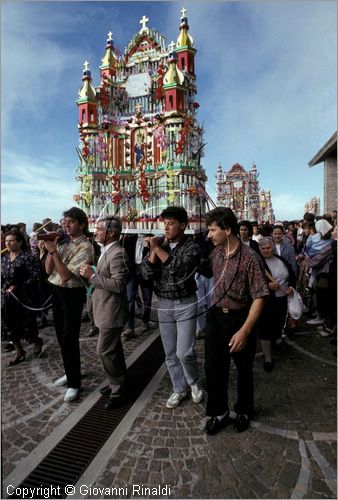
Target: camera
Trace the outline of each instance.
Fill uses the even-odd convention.
[[[54,241],[58,236],[61,240],[62,239],[66,236],[64,232],[63,231],[59,231],[57,232],[41,233],[36,235],[37,240],[50,241]]]

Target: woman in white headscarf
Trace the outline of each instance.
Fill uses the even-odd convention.
[[[278,255],[276,249],[273,239],[269,237],[263,237],[259,243],[259,247],[266,273],[268,285],[270,293],[265,307],[259,321],[258,334],[265,359],[263,367],[265,371],[269,372],[273,371],[272,346],[281,336],[286,319],[287,313],[287,299],[288,295],[292,295],[296,282],[296,277],[289,262],[284,258]]]
[[[324,219],[321,219],[315,222],[316,234],[310,235],[306,242],[305,249],[304,247],[303,253],[310,258],[311,258],[317,253],[323,249],[331,239],[331,234],[333,227],[329,222]]]
[[[333,227],[329,222],[324,219],[319,219],[315,224],[317,232],[315,235],[309,237],[305,247],[305,253],[308,258],[308,264],[311,270],[310,273],[309,287],[313,290],[314,295],[313,300],[316,307],[316,316],[308,321],[306,322],[311,325],[323,325],[325,322],[325,300],[322,298],[326,296],[326,291],[328,280],[329,269],[332,258],[332,242],[333,244],[332,233]]]

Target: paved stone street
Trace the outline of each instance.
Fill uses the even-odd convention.
[[[286,339],[275,356],[275,368],[272,373],[263,372],[263,357],[258,348],[255,365],[256,412],[247,432],[239,434],[230,426],[214,436],[208,436],[203,432],[205,403],[196,405],[189,399],[172,411],[163,405],[171,390],[170,381],[164,369],[153,382],[153,390],[134,405],[129,424],[117,428],[98,457],[95,472],[90,473],[90,484],[79,481],[75,495],[68,498],[226,498],[336,498],[336,347],[330,343],[331,337],[321,338],[315,329],[311,329],[304,323],[299,326],[296,333]],[[64,388],[56,388],[52,382],[62,374],[62,365],[52,326],[40,331],[45,343],[45,352],[40,359],[33,359],[31,346],[27,345],[27,361],[7,369],[8,362],[13,354],[2,351],[2,437],[4,498],[8,481],[23,480],[29,463],[38,464],[52,436],[58,440],[64,435],[73,419],[79,419],[104,381],[104,375],[96,357],[95,349],[96,339],[87,337],[89,323],[82,323],[81,343],[83,372],[85,376],[80,401],[69,404],[63,402]],[[140,334],[138,322],[138,338],[124,343],[127,358],[150,334]],[[234,403],[236,384],[235,369],[232,365],[231,374],[230,404]],[[203,340],[197,340],[197,350],[203,374]],[[157,490],[142,490],[142,485]],[[86,486],[80,491],[80,483]]]

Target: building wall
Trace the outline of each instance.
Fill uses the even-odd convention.
[[[337,209],[337,157],[334,155],[326,158],[324,162],[324,213],[332,213],[332,211]]]

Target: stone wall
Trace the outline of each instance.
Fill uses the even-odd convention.
[[[324,162],[324,202],[323,213],[332,213],[333,210],[337,209],[337,159],[336,155],[332,155],[327,157]]]

